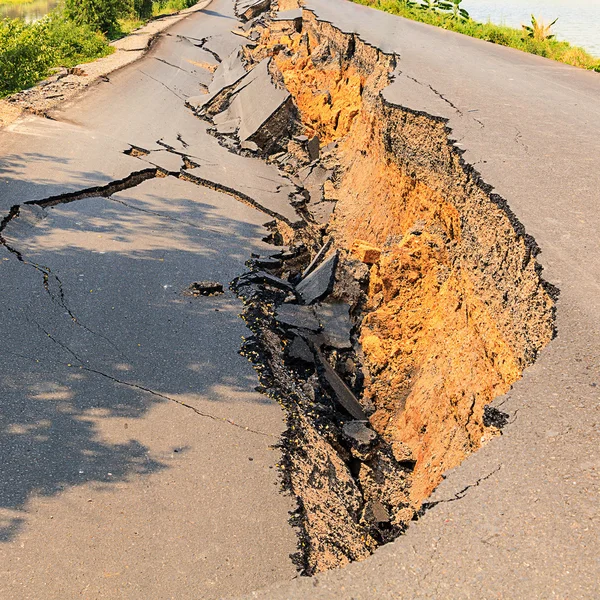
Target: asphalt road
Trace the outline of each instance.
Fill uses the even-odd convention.
[[[511,417],[504,433],[451,472],[432,497],[436,504],[398,540],[378,550],[371,558],[347,568],[272,588],[250,597],[289,600],[298,598],[393,599],[481,599],[596,598],[600,597],[600,240],[600,75],[407,20],[341,0],[308,0],[306,6],[326,21],[387,52],[400,55],[394,83],[383,92],[386,99],[409,109],[447,119],[451,137],[464,152],[464,157],[502,197],[540,246],[544,278],[560,289],[557,316],[558,335],[509,393],[494,403]]]
[[[29,115],[0,132],[0,212],[4,220],[13,205],[21,205],[21,214],[2,231],[7,245],[0,247],[0,396],[0,597],[13,599],[90,598],[216,598],[248,591],[296,575],[289,556],[296,548],[295,534],[287,522],[293,501],[280,493],[276,469],[279,453],[272,448],[284,427],[281,407],[255,391],[257,379],[248,361],[237,354],[246,329],[239,315],[242,306],[226,286],[242,272],[251,252],[267,252],[265,223],[276,213],[292,220],[295,214],[287,202],[287,180],[258,160],[236,156],[223,149],[185,105],[185,98],[199,94],[212,79],[211,69],[242,40],[229,32],[236,23],[230,1],[217,1],[163,33],[146,58],[115,73],[48,119]],[[181,170],[182,158],[176,151],[188,154],[205,181],[228,184],[266,207],[256,209],[230,195],[171,176],[150,178],[104,197],[97,189],[159,165],[171,173]],[[184,290],[198,280],[216,280],[226,287],[223,296],[191,297]],[[89,197],[43,210],[23,203],[84,190]],[[153,151],[142,158],[122,154],[132,145]],[[197,46],[205,38],[214,45],[212,53]]]
[[[597,598],[600,594],[599,508],[600,294],[599,200],[600,80],[599,76],[337,0],[308,0],[319,17],[400,58],[395,82],[383,92],[390,102],[447,119],[451,137],[465,150],[464,156],[500,194],[541,247],[545,278],[561,290],[557,313],[558,336],[508,395],[494,403],[511,416],[504,433],[448,475],[431,500],[437,503],[397,541],[345,569],[289,583],[296,573],[288,557],[297,543],[287,520],[293,502],[278,492],[275,466],[279,454],[270,447],[284,427],[281,408],[253,390],[258,381],[248,363],[236,353],[245,330],[233,294],[195,299],[183,293],[192,281],[211,279],[225,284],[242,271],[250,252],[265,251],[263,224],[274,214],[294,220],[287,198],[289,182],[260,161],[233,155],[220,146],[184,103],[211,82],[211,70],[199,65],[225,59],[242,40],[229,32],[236,24],[230,0],[219,0],[167,31],[144,59],[123,69],[47,119],[29,116],[0,131],[0,214],[6,216],[14,205],[87,189],[87,198],[45,209],[27,208],[2,231],[8,247],[0,247],[0,379],[3,404],[0,419],[0,598],[218,598],[229,596],[268,598]],[[181,168],[181,153],[191,157],[198,177],[253,198],[254,208],[234,197],[175,177],[153,178],[101,197],[101,188],[159,164],[170,172]],[[152,152],[139,158],[122,154],[133,145]]]

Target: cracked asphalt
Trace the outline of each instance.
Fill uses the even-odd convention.
[[[220,0],[163,33],[145,58],[119,71],[46,119],[28,115],[0,132],[0,211],[4,220],[0,250],[1,393],[0,436],[0,596],[4,598],[216,598],[248,591],[296,575],[289,556],[296,550],[296,538],[288,520],[293,501],[280,493],[276,467],[280,453],[272,447],[285,427],[281,407],[255,390],[258,382],[251,365],[237,353],[246,330],[240,317],[241,303],[227,287],[251,255],[273,249],[261,240],[269,232],[262,226],[275,215],[291,221],[297,217],[288,202],[289,181],[260,161],[229,154],[184,104],[187,97],[202,94],[223,54],[244,41],[230,32],[236,23],[231,2]],[[192,281],[221,281],[225,294],[198,298],[184,293]],[[180,177],[184,154],[193,164],[187,181]],[[150,151],[142,157],[125,154],[132,146]],[[211,52],[202,48],[215,38]]]
[[[263,162],[227,152],[185,104],[210,89],[213,72],[245,39],[230,32],[237,25],[231,0],[216,0],[163,33],[145,58],[115,73],[46,118],[27,115],[0,132],[0,208],[3,244],[0,248],[1,393],[0,434],[0,594],[1,598],[218,598],[229,596],[264,598],[596,598],[600,593],[599,513],[598,509],[600,352],[598,160],[600,80],[599,76],[337,0],[308,0],[307,6],[321,18],[400,58],[395,80],[383,93],[386,101],[447,120],[450,136],[465,152],[464,156],[509,205],[540,246],[545,278],[561,290],[557,311],[558,335],[510,393],[493,404],[510,416],[504,432],[450,474],[434,494],[424,515],[400,538],[362,562],[309,579],[297,579],[289,555],[296,550],[296,538],[287,521],[293,502],[278,492],[277,451],[271,448],[285,426],[280,407],[255,391],[256,375],[238,352],[245,329],[234,294],[195,298],[184,293],[192,281],[213,280],[226,284],[242,272],[249,253],[266,251],[264,223],[276,217],[291,224],[298,217],[288,203],[289,181]],[[181,178],[184,156],[192,163]],[[133,146],[149,153],[126,154]]]

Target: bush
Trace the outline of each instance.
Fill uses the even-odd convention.
[[[58,14],[51,19],[51,26],[48,30],[48,37],[49,45],[55,50],[56,58],[54,65],[69,67],[106,55],[112,52],[105,36],[86,25],[78,25],[62,15]]]
[[[59,13],[52,13],[45,18],[31,24],[27,24],[21,20],[3,19],[0,23],[0,96],[4,96],[31,86],[48,75],[53,67],[63,66],[68,67],[106,55],[113,51],[105,37],[84,25],[77,25]]]
[[[48,33],[49,24],[46,19],[33,25],[26,25],[22,20],[14,20],[6,19],[0,22],[0,94],[4,95],[30,86],[40,79],[45,76],[54,59],[54,52],[48,43]]]
[[[132,14],[134,10],[134,4],[133,0],[65,0],[64,7],[64,15],[78,25],[90,26],[93,30],[99,31],[106,34],[118,28],[118,22],[120,18],[128,16]]]

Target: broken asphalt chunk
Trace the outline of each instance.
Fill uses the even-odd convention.
[[[323,336],[325,343],[329,346],[341,349],[347,349],[352,347],[350,337],[352,326],[349,313],[350,305],[343,303],[338,303],[334,304],[317,304],[314,308],[318,319],[323,329]]]
[[[292,304],[283,304],[277,308],[275,317],[278,322],[289,327],[302,328],[310,330],[314,332],[318,331],[320,327],[319,323],[311,307]]]
[[[320,140],[317,135],[308,141],[307,148],[311,161],[319,159],[320,153]]]
[[[270,257],[257,257],[251,261],[258,267],[262,269],[275,269],[281,266],[282,262],[281,260],[276,258]]]
[[[242,286],[246,284],[253,283],[268,285],[284,291],[293,291],[293,286],[288,282],[261,270],[247,273],[238,278],[238,285]]]
[[[378,437],[375,431],[368,427],[364,421],[351,421],[343,425],[343,434],[350,442],[350,443],[359,447],[370,447],[377,441]]]
[[[367,417],[362,407],[349,387],[331,366],[327,361],[316,345],[315,348],[320,363],[323,368],[326,379],[335,394],[338,401],[351,416],[360,421],[366,421]],[[317,337],[318,336],[313,336],[313,340]]]
[[[325,243],[319,250],[302,274],[302,278],[304,278],[314,270],[318,265],[329,249],[332,242],[332,238],[329,238]]]
[[[305,304],[311,304],[323,298],[331,292],[334,284],[334,276],[338,258],[337,250],[312,272],[298,283],[296,290]]]
[[[265,59],[245,75],[240,81],[232,93],[232,98],[227,108],[221,113],[215,117],[215,121],[223,122],[237,120],[239,121],[238,135],[240,142],[250,141],[254,142],[263,150],[270,153],[281,146],[281,141],[288,129],[293,109],[293,105],[289,91],[274,86],[269,70],[270,59]]]

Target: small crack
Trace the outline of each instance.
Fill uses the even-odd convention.
[[[158,79],[150,75],[144,71],[140,69],[139,72],[144,75],[158,83],[164,87],[173,94],[179,99],[185,102],[187,98],[187,97],[182,96],[175,91],[164,83]]]
[[[189,72],[181,67],[177,65],[171,63],[161,58],[157,57],[153,57],[154,59],[171,67],[182,71],[189,74]]]
[[[241,425],[231,419],[223,417],[218,417],[209,413],[206,413],[187,403],[176,399],[141,385],[121,380],[90,366],[86,365],[84,360],[75,353],[72,349],[50,333],[37,321],[33,320],[37,327],[54,343],[70,354],[78,364],[77,367],[86,371],[103,377],[121,385],[142,391],[179,405],[192,411],[198,415],[215,421],[224,423],[245,431],[266,437],[277,439],[276,435],[265,432]],[[39,360],[24,356],[23,357],[38,361]]]
[[[87,371],[101,376],[121,385],[143,391],[155,396],[169,401],[179,405],[192,411],[198,415],[215,421],[224,423],[247,432],[266,437],[270,437],[277,439],[276,435],[253,429],[239,424],[230,419],[223,417],[219,417],[201,411],[195,407],[185,402],[176,399],[141,385],[121,380],[91,367],[81,364],[80,368]]]
[[[517,144],[521,145],[524,149],[526,153],[529,153],[529,146],[524,142],[522,138],[523,138],[521,131],[516,127],[513,128],[516,130],[515,140]]]
[[[429,502],[424,502],[419,512],[419,516],[421,516],[427,511],[440,504],[453,502],[462,499],[470,489],[477,487],[482,483],[490,478],[502,469],[502,465],[500,465],[487,475],[478,479],[475,483],[468,485],[458,492],[451,498]]]
[[[450,106],[461,116],[463,116],[463,112],[452,102],[447,98],[440,92],[434,88],[429,84],[425,84],[419,81],[415,78],[408,75],[404,74],[406,78],[407,78],[422,86],[427,87],[437,95],[441,99]]]
[[[177,136],[177,140],[182,144],[184,148],[188,148],[189,146],[189,144],[183,139],[182,134],[178,132],[176,138]]]
[[[23,257],[22,253],[17,250],[8,244],[3,236],[0,234],[0,243],[23,264],[30,266],[41,273],[43,278],[43,287],[50,297],[52,301],[64,310],[74,324],[91,334],[99,337],[103,339],[126,360],[130,360],[109,338],[93,330],[79,320],[67,304],[66,297],[63,284],[60,278],[48,267],[28,260]],[[50,285],[50,276],[57,283],[58,289],[58,296],[52,292]]]

